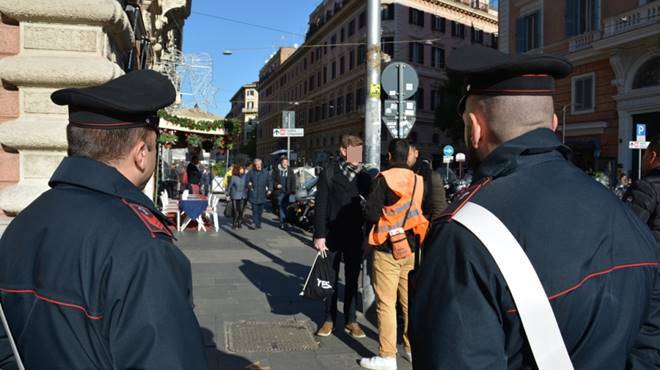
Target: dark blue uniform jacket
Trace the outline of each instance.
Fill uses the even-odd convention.
[[[22,357],[27,369],[206,369],[200,329],[192,309],[191,272],[189,261],[173,243],[171,233],[163,224],[167,222],[146,196],[115,169],[99,162],[78,157],[67,157],[59,166],[50,181],[52,189],[43,194],[13,220],[0,240],[0,298]],[[4,331],[0,330],[0,368],[11,368],[11,352]]]
[[[475,182],[491,176],[492,181],[474,195],[470,200],[488,209],[507,226],[528,255],[551,302],[559,327],[575,368],[580,370],[625,369],[660,369],[660,284],[656,244],[647,227],[610,191],[584,174],[563,157],[569,152],[549,129],[538,129],[501,145],[487,157],[478,169]],[[508,288],[494,261],[482,243],[466,228],[446,217],[435,221],[426,240],[421,267],[418,272],[411,314],[414,369],[536,369],[535,364]]]

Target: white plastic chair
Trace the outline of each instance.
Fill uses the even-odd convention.
[[[211,193],[208,199],[208,206],[206,212],[205,210],[205,215],[210,218],[212,218],[215,230],[217,233],[219,230],[219,223],[217,209],[217,205],[219,201],[219,197]]]
[[[177,230],[181,232],[181,212],[178,205],[178,201],[169,198],[168,194],[165,189],[160,196],[162,204],[162,213],[166,215],[173,213],[176,213]]]

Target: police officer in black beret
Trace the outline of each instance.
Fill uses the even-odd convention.
[[[436,219],[426,239],[421,266],[417,273],[411,312],[413,363],[415,369],[660,369],[660,283],[657,251],[654,240],[647,227],[639,222],[635,215],[607,189],[587,176],[566,159],[570,152],[556,137],[557,118],[553,111],[554,80],[571,74],[571,65],[563,59],[547,56],[515,56],[478,46],[469,46],[454,51],[446,64],[451,75],[465,80],[467,91],[460,108],[465,125],[465,139],[475,168],[474,185],[461,195],[440,218]],[[534,278],[539,283],[541,304],[528,310],[532,293],[513,296],[514,286],[533,285]],[[538,332],[540,326],[557,329],[556,335],[543,336],[532,345],[528,338]],[[525,263],[508,263],[518,253],[531,263],[531,274],[523,273]],[[508,242],[493,246],[493,237],[502,235],[502,228],[511,237]],[[548,321],[537,316],[545,304],[550,315]],[[473,222],[486,213],[493,215],[492,222]],[[493,258],[501,255],[497,247],[510,247],[502,260]],[[522,318],[522,306],[533,315]]]
[[[134,71],[100,86],[56,91],[51,98],[56,104],[69,106],[69,124],[67,128],[68,154],[54,173],[49,184],[51,188],[20,213],[11,223],[0,240],[0,299],[19,352],[27,369],[207,369],[199,325],[193,312],[190,262],[174,244],[169,221],[141,191],[154,172],[157,158],[158,110],[169,105],[175,100],[176,92],[169,80],[156,71]],[[7,336],[0,333],[0,368],[11,362]]]

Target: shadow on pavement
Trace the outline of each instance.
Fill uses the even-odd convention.
[[[240,370],[245,369],[252,365],[251,361],[243,357],[225,352],[219,350],[216,343],[215,343],[213,331],[203,327],[201,327],[202,333],[205,339],[205,351],[209,370],[217,370],[221,369],[224,370],[231,369]]]

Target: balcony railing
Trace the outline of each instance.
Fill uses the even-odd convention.
[[[613,17],[605,18],[604,25],[603,37],[609,37],[654,24],[660,22],[660,2],[654,0],[653,2]]]
[[[598,31],[594,31],[586,33],[574,37],[569,40],[569,52],[574,52],[585,49],[591,46],[592,42],[599,40],[602,34]]]

